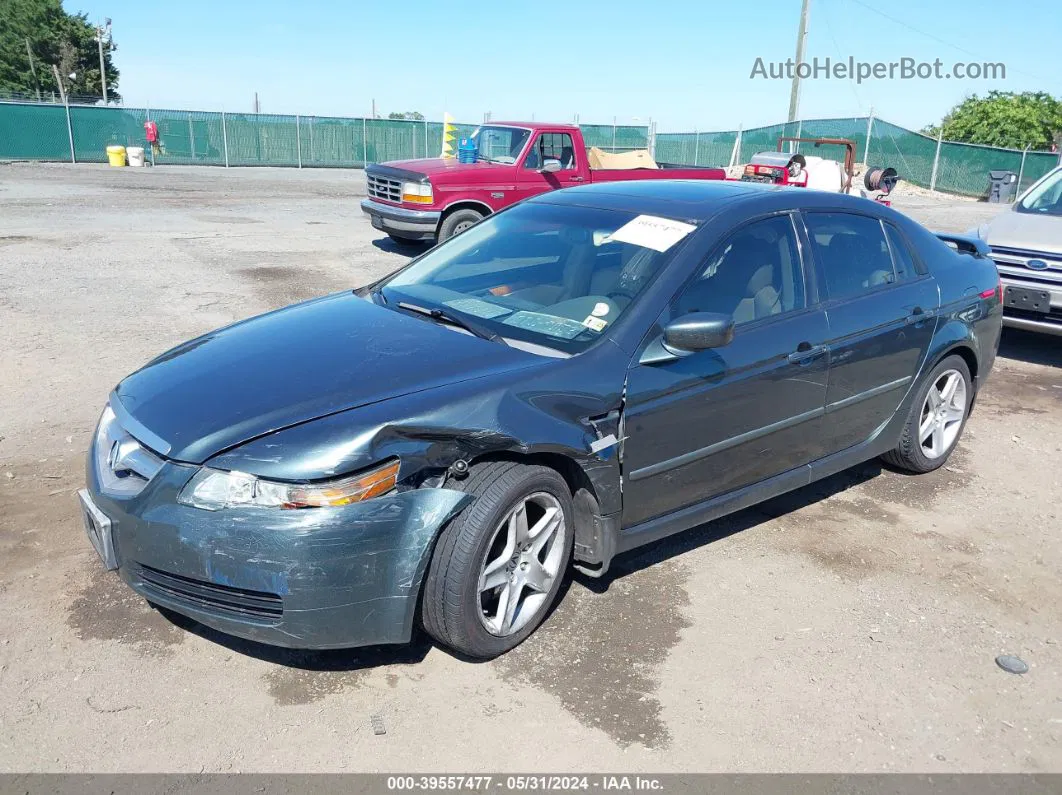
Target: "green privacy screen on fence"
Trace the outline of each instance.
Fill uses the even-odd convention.
[[[733,163],[746,163],[756,152],[776,149],[778,137],[845,138],[855,142],[857,162],[895,167],[904,180],[922,187],[930,187],[938,142],[934,139],[880,119],[873,119],[869,128],[871,145],[867,148],[868,117],[855,117],[800,121],[740,131],[658,134],[655,139],[655,156],[658,162],[724,166]],[[935,186],[937,190],[968,196],[982,196],[988,189],[988,171],[1007,170],[1021,175],[1020,189],[1025,189],[1061,162],[1058,154],[1047,152],[1027,152],[1024,157],[1022,151],[948,142],[944,141],[941,146]],[[830,146],[817,150],[806,144],[800,144],[795,149],[805,154],[816,154],[833,159],[843,160],[843,148]],[[740,146],[735,156],[734,148],[740,135]]]
[[[0,102],[0,159],[53,161],[106,162],[107,145],[145,146],[144,122],[156,122],[162,147],[152,156],[156,164],[237,166],[361,167],[368,163],[437,156],[442,146],[443,124],[436,122],[333,117],[227,113],[70,105],[69,114],[63,105]],[[657,162],[690,165],[715,166],[747,162],[755,152],[775,149],[778,137],[847,138],[855,142],[857,161],[895,167],[903,179],[925,188],[931,185],[936,160],[936,189],[976,197],[986,192],[989,170],[1006,170],[1021,174],[1021,190],[1060,163],[1058,155],[943,142],[937,155],[937,140],[882,120],[855,117],[801,121],[737,131],[650,134],[648,126],[580,125],[586,144],[612,151],[653,148]],[[823,156],[842,160],[843,148],[830,146],[815,152]],[[468,136],[477,125],[456,124],[457,137]],[[798,150],[810,155],[814,149],[803,143]]]
[[[122,108],[71,105],[69,135],[65,108],[61,105],[0,103],[0,159],[71,161],[71,136],[76,162],[106,162],[107,145],[145,146],[144,122],[151,120],[158,126],[160,150],[153,155],[156,164],[255,166],[360,167],[367,163],[437,156],[442,148],[443,124],[439,122],[258,114],[238,114],[179,110]],[[648,147],[648,127],[601,125],[582,125],[586,143],[613,151]],[[478,125],[455,124],[457,138],[469,135]]]

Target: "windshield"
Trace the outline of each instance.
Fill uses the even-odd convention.
[[[474,321],[477,326],[529,350],[539,346],[569,354],[579,353],[600,338],[621,316],[674,255],[694,226],[665,218],[604,209],[527,203],[490,217],[419,258],[378,287],[389,306],[413,305],[427,311],[433,308]]]
[[[493,162],[507,164],[515,163],[530,135],[530,131],[522,128],[486,125],[480,127],[472,133],[472,138],[476,144],[480,158]]]
[[[1016,207],[1019,212],[1023,212],[1056,216],[1062,216],[1062,169],[1056,169],[1053,173],[1049,174],[1042,182],[1034,186]]]

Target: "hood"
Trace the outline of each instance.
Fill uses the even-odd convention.
[[[1002,213],[991,220],[983,234],[990,246],[996,246],[1062,255],[1062,217],[1021,212],[1012,209]]]
[[[123,380],[116,388],[119,415],[131,418],[130,426],[141,429],[145,445],[165,447],[156,451],[175,460],[200,463],[221,451],[270,432],[349,409],[486,375],[518,369],[541,361],[539,357],[373,304],[350,293],[341,293],[286,308],[215,331],[174,348]]]
[[[474,163],[461,163],[455,158],[427,158],[410,160],[388,162],[379,166],[370,166],[370,169],[381,170],[392,169],[403,172],[426,175],[434,182],[438,179],[444,179],[448,176],[467,175],[471,172],[482,173],[512,174],[514,166],[510,164],[501,164],[484,161],[478,161]]]

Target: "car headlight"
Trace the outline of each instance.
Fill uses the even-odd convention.
[[[423,204],[431,204],[433,200],[432,184],[428,183],[404,182],[402,185],[402,201]]]
[[[394,460],[369,471],[327,481],[314,483],[289,483],[267,480],[242,472],[220,470],[204,467],[185,485],[178,497],[179,503],[209,510],[237,507],[268,507],[284,509],[345,506],[385,494],[396,486],[400,461]]]

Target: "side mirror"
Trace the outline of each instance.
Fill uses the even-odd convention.
[[[668,323],[664,330],[664,344],[669,348],[684,352],[693,352],[726,346],[732,341],[734,333],[734,322],[731,316],[717,313],[695,312],[675,319]]]
[[[561,170],[561,164],[559,160],[555,159],[546,159],[543,165],[539,170],[540,173],[553,173]]]

